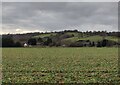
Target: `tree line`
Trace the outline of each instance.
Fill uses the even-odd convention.
[[[22,46],[20,42],[13,42],[15,41],[11,38],[13,37],[4,37],[6,38],[2,38],[2,47],[22,47]]]
[[[2,40],[2,47],[22,47],[23,45],[23,41],[22,41],[24,37],[24,36],[28,35],[27,36],[31,35],[30,36],[32,35],[32,37],[27,37],[29,38],[25,39],[24,43],[27,43],[28,45],[35,46],[47,46],[51,47],[54,46],[59,47],[57,46],[70,47],[103,47],[118,46],[119,44],[119,43],[114,41],[105,39],[106,36],[114,36],[119,38],[120,37],[119,32],[115,32],[99,31],[93,31],[93,32],[91,31],[81,32],[77,30],[66,30],[58,32],[54,32],[38,33],[39,32],[35,33],[29,33],[22,35],[24,34],[15,34],[3,35]],[[88,39],[89,40],[80,40],[72,42],[66,41],[62,41],[65,39],[75,37],[75,35],[71,34],[69,35],[66,33],[71,32],[79,35],[76,36],[79,38],[83,38],[85,37],[98,35],[103,37],[103,39],[96,42],[92,41]],[[50,34],[50,36],[41,38],[42,37],[35,38],[37,37],[33,37],[37,35],[41,35],[43,34]],[[16,36],[17,35],[19,36],[17,37],[22,36],[23,36],[22,38],[18,40],[12,37]],[[56,35],[53,35],[53,33],[56,33]]]
[[[86,40],[82,40],[71,43],[69,45],[61,44],[59,41],[55,42],[50,38],[46,38],[48,39],[45,41],[42,40],[42,38],[38,38],[40,39],[38,40],[34,38],[32,38],[28,40],[28,44],[31,45],[35,45],[33,46],[37,45],[37,42],[41,43],[38,45],[43,46],[50,46],[50,47],[54,46],[59,47],[57,46],[70,47],[105,47],[118,46],[119,44],[119,43],[105,39],[104,39],[100,41],[94,42],[95,41]]]

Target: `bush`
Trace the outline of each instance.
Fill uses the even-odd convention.
[[[15,47],[22,47],[21,43],[20,42],[16,42],[15,45]]]
[[[36,45],[37,42],[36,39],[32,38],[28,40],[28,44],[31,45]]]
[[[2,47],[14,47],[15,44],[12,38],[10,37],[5,37],[7,38],[2,38]]]
[[[52,39],[51,38],[47,38],[47,39],[44,43],[44,45],[48,45],[47,46],[51,44],[52,43]]]

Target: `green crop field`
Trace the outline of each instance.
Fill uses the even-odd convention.
[[[2,54],[2,61],[3,69],[2,67],[3,75],[3,83],[46,83],[44,82],[51,83],[120,83],[119,81],[120,79],[118,76],[118,48],[113,47],[111,48],[97,48],[93,47],[89,48],[86,47],[82,48],[56,48],[52,47],[54,48],[3,48]]]

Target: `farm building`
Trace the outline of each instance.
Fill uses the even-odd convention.
[[[29,45],[26,43],[24,43],[24,47],[27,47]]]

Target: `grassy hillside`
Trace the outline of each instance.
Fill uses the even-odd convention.
[[[117,32],[112,32],[110,33],[101,31],[100,33],[100,31],[96,32],[87,32],[71,31],[61,31],[59,32],[37,33],[20,34],[14,35],[6,35],[2,37],[4,38],[3,41],[4,43],[8,44],[8,40],[6,43],[5,39],[6,40],[10,39],[10,37],[12,41],[12,38],[15,43],[17,42],[22,44],[21,46],[25,45],[24,44],[24,43],[28,43],[29,45],[33,45],[48,46],[64,46],[68,47],[73,46],[73,47],[78,46],[76,47],[86,46],[102,46],[100,47],[109,46],[118,46],[120,43],[119,44],[118,39],[120,39],[120,37],[119,37]],[[15,45],[11,45],[13,46],[17,46],[16,43]],[[104,43],[103,41],[104,39]],[[7,39],[6,38],[7,36]],[[100,42],[100,45],[99,44]]]
[[[72,41],[72,42],[80,40],[87,40],[94,41],[95,42],[100,41],[104,38],[102,36],[96,35],[98,36],[93,36],[85,37],[81,38],[75,37],[64,39],[66,41]],[[119,37],[118,39],[118,37],[108,36],[106,37],[105,38],[105,39],[114,41],[118,42]]]
[[[33,38],[37,38],[41,37],[42,38],[46,37],[55,36],[57,34],[55,33],[50,33],[46,34],[42,34],[35,36],[33,36]]]
[[[100,41],[104,38],[103,37],[99,35],[91,36],[84,34],[83,37],[79,37],[79,34],[81,33],[73,32],[67,32],[64,34],[63,35],[67,34],[65,35],[74,35],[74,37],[63,39],[63,41],[69,41],[74,42],[80,40],[87,40],[94,41],[95,42]],[[57,33],[49,33],[47,34],[42,34],[35,36],[33,36],[33,38],[37,38],[41,37],[42,38],[47,37],[56,36]],[[117,42],[118,42],[118,40],[119,38],[115,36],[106,36],[105,39],[110,40]],[[61,36],[62,36],[62,35],[61,34]]]

